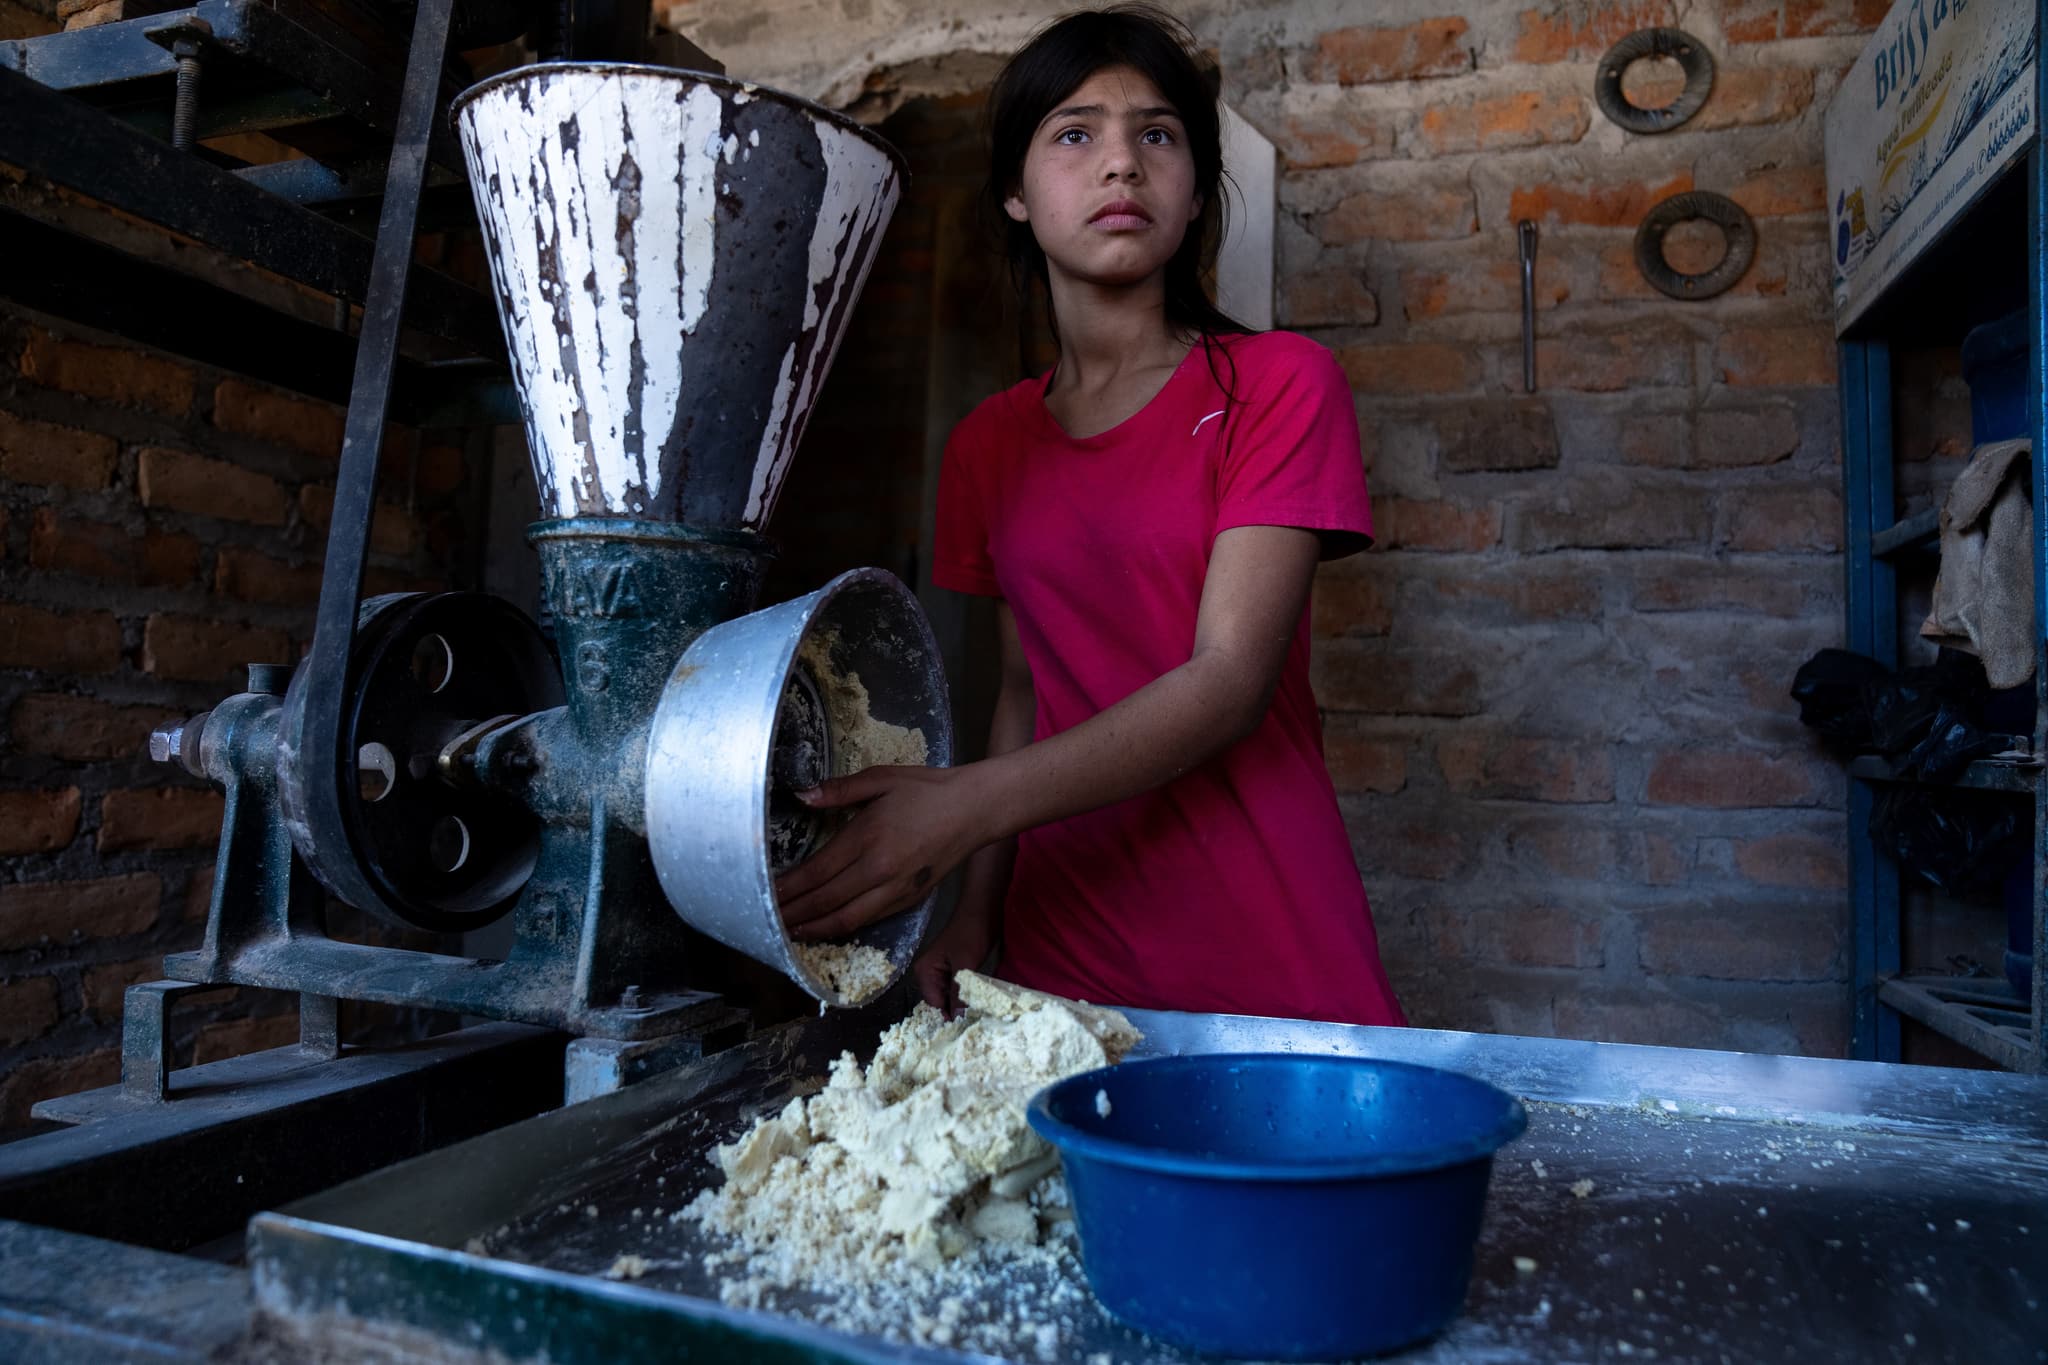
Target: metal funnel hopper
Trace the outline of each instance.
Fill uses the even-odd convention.
[[[879,137],[832,112],[784,94],[707,74],[614,63],[545,63],[508,72],[468,89],[453,106],[523,407],[544,517],[628,517],[752,531],[764,527],[905,179],[900,157]]]

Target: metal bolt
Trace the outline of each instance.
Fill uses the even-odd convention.
[[[188,151],[192,148],[200,73],[200,63],[196,54],[196,45],[180,42],[174,50],[178,58],[171,142],[174,151]]]
[[[172,117],[171,143],[174,150],[189,151],[194,143],[202,54],[213,32],[208,21],[194,17],[149,32],[145,35],[168,49],[177,62],[175,96]]]
[[[161,763],[177,763],[194,776],[205,777],[201,750],[206,726],[212,714],[209,710],[185,721],[156,728],[150,735],[149,750],[152,760]]]
[[[184,722],[157,727],[152,731],[149,743],[150,758],[159,763],[179,761],[184,738]]]
[[[620,1002],[620,1008],[631,1010],[641,1008],[640,988],[636,985],[627,985],[621,993]]]

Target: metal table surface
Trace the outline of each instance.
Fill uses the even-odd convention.
[[[1530,1101],[1530,1131],[1499,1158],[1465,1314],[1444,1336],[1400,1357],[1419,1361],[1808,1359],[2014,1361],[2048,1357],[2048,1081],[2006,1074],[1555,1040],[1131,1011],[1147,1039],[1139,1054],[1257,1051],[1361,1055],[1442,1065],[1484,1078]],[[428,1355],[453,1360],[472,1349],[510,1360],[668,1359],[691,1347],[789,1359],[958,1360],[961,1354],[825,1330],[801,1321],[802,1295],[779,1299],[775,1314],[724,1308],[699,1258],[716,1243],[646,1211],[677,1206],[714,1176],[704,1153],[850,1044],[858,1052],[887,1018],[875,1011],[805,1022],[623,1093],[536,1118],[337,1188],[251,1225],[257,1302],[278,1320],[391,1340],[440,1342]],[[1081,1309],[1056,1310],[1050,1284],[1007,1276],[987,1307],[1064,1320],[1057,1359],[1181,1360],[1187,1357],[1118,1326],[1084,1295]],[[634,1284],[600,1278],[618,1254],[645,1255],[656,1267]]]

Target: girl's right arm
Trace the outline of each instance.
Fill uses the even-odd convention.
[[[979,970],[1000,937],[1002,910],[1017,854],[1015,836],[981,847],[964,865],[961,893],[950,921],[921,952],[913,968],[923,998],[950,1016],[960,1008],[953,975],[960,969]],[[994,757],[1031,744],[1034,732],[1036,706],[1033,680],[1010,606],[998,598],[996,610],[1000,648],[999,684],[987,742],[987,756]]]

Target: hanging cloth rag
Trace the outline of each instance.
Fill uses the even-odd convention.
[[[1930,614],[1919,632],[1925,638],[1979,655],[1991,688],[2004,689],[2028,682],[2035,669],[2032,499],[2029,476],[2030,440],[2018,438],[1978,446],[1950,489],[1940,518],[1940,564]]]

